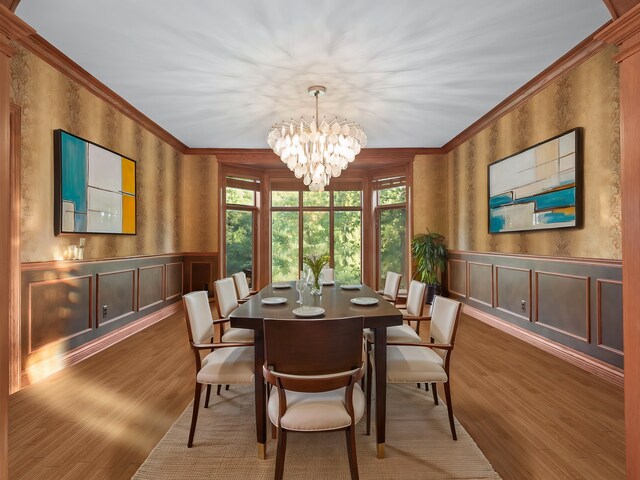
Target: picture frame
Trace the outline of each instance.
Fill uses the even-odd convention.
[[[582,175],[582,129],[574,128],[488,165],[487,185],[488,189],[488,229],[490,234],[581,227],[583,214],[582,209],[583,188]]]
[[[56,235],[71,235],[104,234],[137,235],[137,175],[136,161],[102,146],[58,128],[54,133],[54,229]]]

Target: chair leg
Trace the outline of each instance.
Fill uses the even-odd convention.
[[[207,386],[205,400],[205,408],[207,408],[209,407],[209,403],[211,390],[211,384],[208,384]]]
[[[426,390],[428,393],[429,389],[428,383],[424,383],[425,392]]]
[[[271,427],[272,439],[276,439],[277,437],[277,428],[274,424],[270,422],[271,423]]]
[[[357,455],[356,445],[355,428],[355,424],[345,429],[346,439],[350,470],[351,478],[353,480],[358,480],[359,476],[358,474]]]
[[[438,405],[438,396],[437,392],[436,383],[432,383],[431,386],[435,405]]]
[[[217,395],[219,396],[221,392],[221,385],[217,385]]]
[[[278,428],[277,451],[276,465],[275,474],[275,480],[281,480],[283,477],[283,473],[285,457],[286,449],[286,440],[287,434],[286,430],[282,428]]]
[[[457,437],[455,427],[454,418],[452,410],[452,405],[450,389],[450,382],[446,382],[444,385],[445,395],[447,406],[449,420],[452,436],[454,441],[457,441]]]
[[[417,388],[421,388],[421,384],[419,383],[417,383]]]
[[[228,383],[225,387],[225,390],[228,391],[229,389],[229,385]]]
[[[372,397],[372,380],[373,374],[370,359],[367,359],[366,384],[366,435],[369,436],[371,429],[371,403]]]
[[[201,394],[202,384],[196,382],[195,387],[193,407],[192,419],[188,441],[187,445],[190,449],[193,445],[193,441],[198,415],[200,398]]]

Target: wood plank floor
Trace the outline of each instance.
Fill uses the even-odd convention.
[[[129,479],[192,398],[193,363],[182,315],[176,314],[115,346],[11,396],[10,401],[10,444],[9,467],[11,479]],[[463,317],[452,362],[452,388],[454,412],[503,479],[624,479],[623,397],[622,390],[505,334],[468,317]]]

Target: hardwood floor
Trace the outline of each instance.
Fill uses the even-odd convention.
[[[129,479],[192,398],[193,362],[187,339],[183,316],[176,314],[103,352],[10,396],[9,470],[11,479]],[[503,479],[624,479],[624,435],[622,390],[486,325],[463,316],[452,361],[452,394],[456,416],[478,444]]]

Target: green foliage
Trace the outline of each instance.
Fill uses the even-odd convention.
[[[277,207],[298,207],[300,199],[298,191],[272,191],[272,206]]]
[[[333,193],[334,197],[334,206],[355,207],[361,206],[361,196],[362,196],[360,191],[336,191]]]
[[[245,205],[252,206],[255,204],[255,195],[254,191],[230,187],[226,187],[226,198],[225,200],[227,204],[241,205]]]
[[[361,230],[361,211],[334,211],[334,259],[335,279],[340,282],[345,283],[359,283],[361,280],[361,243],[362,239]]]
[[[271,260],[272,264],[272,282],[291,280],[299,277],[299,225],[298,223],[299,215],[298,211],[272,211],[272,256]]]
[[[329,254],[311,254],[303,256],[303,264],[308,266],[314,278],[314,286],[317,290],[320,287],[319,283],[319,279],[320,273],[324,266],[328,264],[330,259]]]
[[[378,205],[385,205],[402,204],[406,203],[406,186],[398,186],[400,187],[395,187],[384,189],[378,191]]]
[[[429,285],[439,285],[438,279],[440,273],[446,269],[447,259],[447,250],[444,241],[445,237],[437,233],[427,232],[428,233],[416,235],[412,241],[411,248],[412,253],[416,266],[416,278]]]
[[[236,210],[228,209],[226,213],[226,268],[228,276],[244,269],[252,269],[253,245],[253,213],[249,211]]]
[[[391,271],[403,274],[401,286],[405,286],[406,244],[406,207],[380,211],[379,239],[380,241],[380,274],[379,285],[383,286],[387,271]]]
[[[330,203],[330,193],[332,192],[326,191],[318,192],[304,191],[303,194],[303,206],[324,207],[322,206],[328,207]]]

